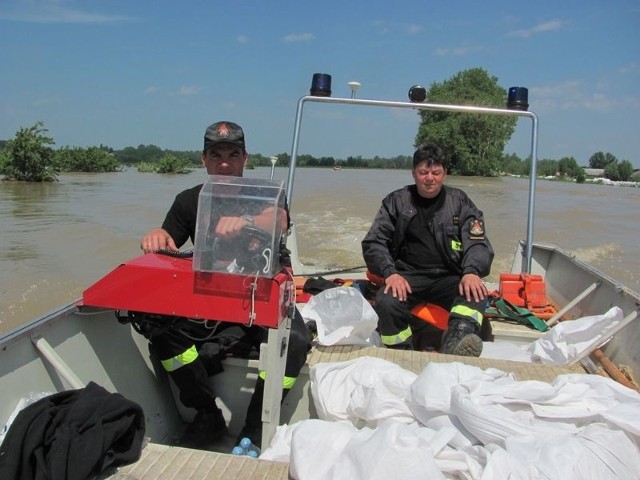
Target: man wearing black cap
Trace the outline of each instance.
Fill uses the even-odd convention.
[[[179,390],[182,403],[197,410],[196,416],[183,436],[180,445],[196,448],[207,448],[227,434],[225,419],[215,400],[216,396],[208,382],[209,373],[213,373],[207,358],[213,344],[221,347],[222,355],[227,352],[248,354],[259,350],[259,344],[267,341],[268,333],[264,327],[256,326],[249,327],[234,323],[198,322],[190,319],[180,319],[170,328],[156,328],[140,329],[151,342],[152,350],[159,359]],[[210,125],[205,132],[203,153],[201,160],[209,175],[221,175],[241,177],[248,158],[243,131],[239,125],[225,120]],[[178,194],[166,216],[161,228],[153,229],[142,238],[141,247],[146,254],[162,249],[177,251],[189,238],[194,242],[197,219],[197,208],[202,183]],[[283,396],[291,389],[305,361],[309,346],[309,332],[297,308],[291,327],[283,388]],[[239,438],[249,437],[255,445],[260,445],[262,429],[261,415],[265,372],[261,370],[248,409],[245,424]],[[216,226],[216,235],[230,237],[237,235],[246,227],[270,226],[273,222],[273,211],[266,210],[254,216],[226,216],[221,218]],[[286,231],[289,225],[288,214],[282,216],[282,232]],[[281,258],[281,264],[288,265],[287,258]],[[206,342],[195,340],[204,338],[206,333]],[[212,323],[215,329],[212,335]]]
[[[204,141],[204,146],[201,160],[209,175],[224,175],[241,177],[248,158],[245,146],[244,133],[240,126],[232,122],[222,121],[210,125],[205,132]],[[190,238],[194,241],[197,218],[197,208],[198,198],[202,183],[178,194],[164,221],[162,227],[151,230],[142,240],[141,247],[145,253],[153,252],[163,249],[175,251]],[[229,224],[220,226],[228,234],[238,233],[243,228],[251,223],[250,219],[239,217],[227,217],[223,219]],[[252,222],[261,222],[257,215]],[[272,221],[272,216],[265,220]]]

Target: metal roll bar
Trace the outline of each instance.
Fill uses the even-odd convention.
[[[525,261],[523,265],[524,273],[531,273],[535,207],[535,191],[537,172],[538,117],[532,112],[524,110],[500,109],[496,108],[460,105],[439,104],[423,102],[408,102],[347,98],[304,96],[298,101],[294,131],[286,194],[291,209],[292,195],[301,129],[303,109],[305,103],[321,103],[394,108],[405,108],[417,110],[427,110],[466,113],[473,113],[508,116],[525,117],[532,119],[531,140],[531,167],[529,183],[529,190],[527,228],[525,251]]]

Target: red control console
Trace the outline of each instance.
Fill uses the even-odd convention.
[[[206,319],[257,325],[276,329],[287,316],[287,311],[295,302],[295,289],[292,277],[285,272],[277,273],[274,278],[255,277],[232,274],[197,272],[193,270],[191,258],[177,258],[160,254],[147,254],[125,262],[83,292],[82,305],[96,307],[185,317],[197,319]]]

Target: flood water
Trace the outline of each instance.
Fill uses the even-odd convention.
[[[205,171],[198,169],[187,175],[142,174],[134,170],[108,174],[63,174],[55,184],[0,183],[0,331],[9,330],[80,297],[85,288],[122,262],[140,254],[139,240],[148,230],[160,225],[177,192],[204,181]],[[640,258],[638,246],[640,233],[640,189],[635,188],[539,181],[536,194],[535,240],[556,244],[636,291],[640,291]],[[301,259],[305,264],[321,266],[327,269],[363,265],[360,244],[385,194],[412,181],[409,171],[383,170],[340,170],[304,168],[297,171],[290,211],[296,225]],[[528,193],[528,180],[512,178],[447,177],[447,184],[463,188],[484,212],[487,232],[496,252],[491,279],[509,269],[518,240],[526,237]],[[246,171],[246,177],[269,178],[270,167]],[[275,177],[287,181],[287,169],[277,168]]]

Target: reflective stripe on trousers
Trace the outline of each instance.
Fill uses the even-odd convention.
[[[464,305],[456,305],[451,308],[450,313],[456,315],[468,318],[476,322],[481,326],[483,322],[483,315],[481,311],[476,310]]]
[[[171,358],[165,360],[161,360],[161,364],[167,372],[172,372],[178,369],[183,366],[191,363],[198,358],[198,352],[195,345],[193,345],[182,353]]]
[[[385,336],[381,336],[381,340],[384,345],[389,346],[400,345],[398,344],[406,343],[408,339],[412,336],[412,331],[410,327],[407,328],[398,333],[394,335]]]
[[[282,385],[284,389],[291,389],[295,383],[296,381],[296,377],[292,377],[284,376],[283,381],[283,385]],[[260,371],[259,372],[259,377],[264,380],[266,379],[266,371],[262,370]]]

